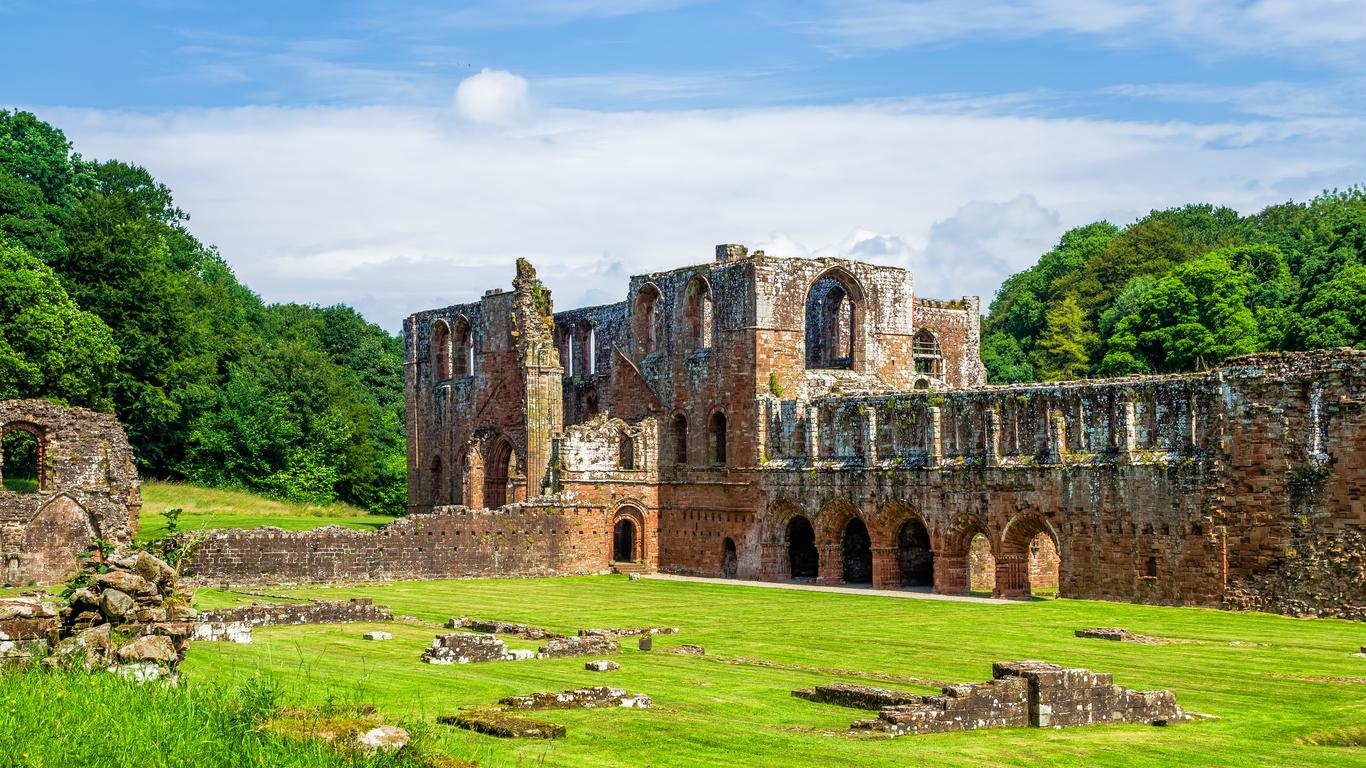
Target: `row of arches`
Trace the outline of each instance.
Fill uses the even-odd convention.
[[[703,275],[694,275],[685,286],[677,311],[677,323],[684,349],[689,350],[710,349],[713,345],[716,322],[712,290],[709,282]],[[632,310],[633,328],[640,356],[650,355],[661,350],[663,315],[661,311],[662,293],[655,283],[646,283],[637,292]]]
[[[453,329],[444,319],[438,319],[432,323],[431,338],[432,355],[437,381],[443,381],[469,375],[474,372],[474,334],[471,326],[465,316],[457,318]]]
[[[705,452],[703,464],[724,465],[728,462],[728,423],[725,413],[715,410],[708,419]],[[673,439],[673,463],[679,466],[696,462],[691,461],[688,418],[680,412],[674,416],[671,422],[671,431]]]
[[[881,588],[929,588],[938,593],[957,594],[986,591],[999,596],[1022,597],[1057,591],[1061,577],[1061,548],[1056,531],[1044,518],[1031,512],[1015,516],[999,532],[993,532],[975,515],[961,515],[937,530],[921,516],[898,505],[867,521],[851,503],[835,502],[824,508],[814,521],[795,507],[777,510],[771,519],[781,521],[769,535],[777,572],[765,575],[785,579],[816,579],[826,583],[871,584]]]
[[[517,479],[517,460],[513,444],[506,435],[499,434],[483,442],[482,449],[473,443],[466,451],[462,460],[449,469],[440,454],[434,455],[430,461],[429,474],[431,489],[431,503],[435,506],[457,503],[475,507],[492,508],[501,507],[514,500],[511,490]],[[472,492],[476,488],[481,492],[477,498]]]

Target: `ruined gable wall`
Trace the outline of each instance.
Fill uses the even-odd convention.
[[[119,543],[130,542],[135,533],[141,500],[132,452],[123,429],[112,415],[61,406],[42,400],[0,401],[0,433],[7,428],[25,428],[35,433],[41,443],[41,485],[37,493],[21,494],[0,490],[0,553],[5,557],[0,577],[8,585],[61,582],[77,569],[76,555],[84,550],[93,538],[100,537]]]
[[[942,351],[944,384],[953,388],[975,387],[987,384],[986,370],[980,359],[980,298],[973,296],[965,296],[955,301],[935,300],[915,297],[914,324],[917,329],[924,328],[935,334]]]

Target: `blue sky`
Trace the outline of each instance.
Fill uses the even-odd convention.
[[[1366,180],[1366,3],[1335,0],[1147,0],[1044,0],[692,3],[681,0],[541,0],[495,3],[277,2],[28,3],[0,0],[0,23],[9,30],[0,76],[0,106],[29,108],[66,130],[84,155],[141,163],[172,186],[200,238],[218,245],[243,279],[270,300],[346,301],[391,329],[411,310],[469,299],[510,277],[512,258],[524,254],[541,264],[561,306],[619,299],[628,274],[706,260],[713,243],[735,241],[790,254],[849,254],[912,267],[921,293],[991,295],[1003,277],[1028,265],[1066,229],[1104,216],[1122,225],[1151,208],[1207,200],[1244,210]]]

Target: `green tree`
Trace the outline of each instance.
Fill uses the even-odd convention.
[[[988,374],[989,381],[993,383],[1012,383],[1034,381],[1034,370],[1018,341],[1004,332],[998,331],[985,337],[981,345],[981,357]]]
[[[1097,343],[1097,337],[1087,326],[1085,314],[1076,300],[1068,296],[1047,312],[1044,332],[1038,343],[1035,360],[1037,370],[1044,380],[1060,380],[1078,378],[1085,375],[1089,367],[1089,349]]]
[[[73,405],[109,411],[111,404],[104,394],[104,385],[118,358],[118,351],[109,328],[94,315],[83,311],[67,295],[52,269],[17,245],[0,241],[0,399],[42,397]]]

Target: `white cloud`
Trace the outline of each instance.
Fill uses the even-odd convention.
[[[448,110],[388,107],[242,108],[139,114],[91,110],[37,109],[38,115],[65,129],[85,157],[118,158],[144,165],[174,190],[198,237],[216,245],[246,283],[270,301],[348,302],[392,330],[412,311],[475,299],[487,288],[508,285],[518,255],[534,261],[561,308],[624,298],[627,275],[709,261],[715,243],[744,242],[775,252],[807,253],[804,243],[913,267],[922,294],[952,296],[976,292],[988,300],[1000,279],[1030,263],[1066,228],[1107,216],[1121,224],[1150,209],[1204,200],[1251,211],[1272,203],[1366,180],[1365,121],[1350,117],[1291,118],[1238,124],[1196,125],[1017,116],[985,106],[913,104],[618,113],[537,109],[495,131],[450,120]]]
[[[1127,47],[1153,43],[1175,45],[1203,55],[1234,52],[1253,55],[1288,54],[1341,63],[1361,61],[1366,35],[1366,3],[1354,0],[1105,0],[843,0],[830,4],[829,14],[802,23],[815,36],[829,40],[836,48],[847,50],[916,47],[975,37],[1018,39],[1060,34],[1084,36],[1106,46]]]
[[[455,91],[455,106],[458,113],[467,120],[482,123],[502,123],[524,114],[530,109],[529,85],[526,79],[509,72],[485,68],[480,72],[461,81]]]

